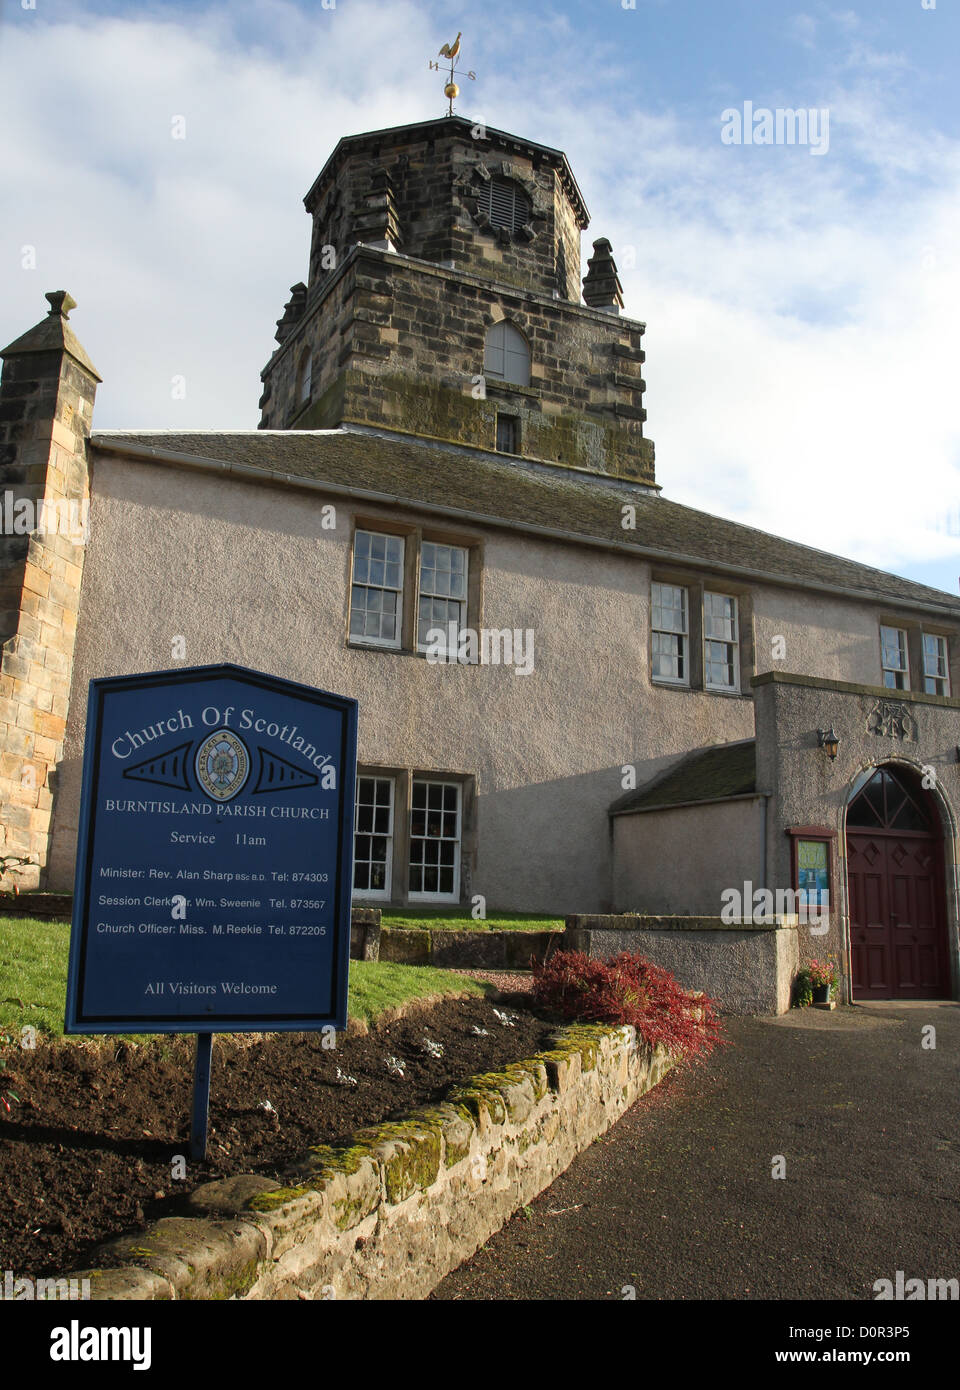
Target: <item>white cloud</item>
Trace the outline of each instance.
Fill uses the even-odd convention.
[[[802,149],[725,147],[719,142],[720,110],[647,110],[632,93],[630,57],[589,50],[560,13],[534,27],[518,7],[487,27],[463,56],[481,79],[463,93],[462,112],[566,151],[596,220],[584,240],[609,235],[621,264],[629,314],[647,320],[649,426],[666,495],[828,549],[896,569],[960,554],[960,542],[941,521],[960,499],[960,428],[955,420],[953,304],[960,289],[960,153],[955,143],[913,124],[902,96],[903,64],[865,49],[849,12],[839,17],[852,36],[812,93],[783,92],[782,105],[830,106],[830,154],[815,159]],[[309,11],[272,1],[172,17],[161,8],[124,18],[18,23],[6,29],[0,65],[7,120],[0,185],[5,341],[41,317],[44,290],[65,287],[79,300],[73,326],[104,376],[95,413],[99,427],[254,428],[260,375],[289,286],[306,275],[310,226],[300,201],[341,135],[440,115],[444,98],[426,60],[450,34],[419,6],[399,0]],[[20,247],[37,246],[38,270],[20,271]],[[171,400],[171,377],[187,377],[186,400]],[[186,140],[169,136],[175,115],[186,118]],[[527,82],[533,41],[542,80]]]
[[[284,38],[284,53],[238,48],[225,16],[215,11],[175,20],[155,17],[23,23],[7,29],[1,63],[7,109],[0,208],[4,235],[5,335],[12,338],[40,317],[45,289],[67,287],[79,303],[72,322],[103,376],[95,418],[101,426],[255,427],[258,418],[259,372],[273,350],[272,333],[291,284],[305,275],[311,226],[300,201],[341,135],[438,113],[437,90],[425,77],[426,57],[436,44],[416,6],[395,2],[371,8],[316,9],[309,23],[294,7],[277,3],[255,7],[259,21]],[[171,400],[170,377],[181,372],[188,379],[185,401]],[[37,248],[37,270],[19,271],[21,246]],[[186,121],[186,140],[170,138],[175,115]],[[390,64],[366,59],[372,36]]]
[[[647,320],[648,430],[657,443],[658,476],[668,496],[813,545],[901,571],[960,556],[957,527],[944,524],[960,498],[960,424],[950,403],[954,392],[954,308],[960,286],[960,145],[912,123],[899,83],[903,63],[851,65],[845,51],[811,98],[785,90],[783,105],[827,105],[831,114],[831,152],[817,159],[798,148],[721,146],[719,110],[710,144],[677,118],[582,106],[564,136],[597,218],[589,236],[608,235],[620,263],[629,314]],[[626,269],[624,252],[634,247],[636,268]]]

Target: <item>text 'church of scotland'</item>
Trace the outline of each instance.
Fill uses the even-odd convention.
[[[958,828],[960,804],[960,601],[942,592],[675,504],[661,496],[644,427],[643,324],[622,315],[622,292],[609,242],[596,240],[581,291],[581,241],[588,209],[562,152],[452,117],[342,139],[305,199],[313,224],[308,283],[293,286],[263,378],[260,429],[240,432],[96,431],[91,420],[98,375],[67,321],[70,297],[52,293],[50,315],[3,351],[0,463],[6,501],[90,504],[87,541],[45,528],[2,535],[0,722],[4,852],[37,859],[42,887],[68,891],[73,881],[87,684],[94,677],[169,668],[180,636],[184,666],[230,661],[358,698],[361,713],[354,899],[373,904],[470,906],[563,914],[629,912],[718,919],[732,889],[830,891],[829,931],[797,931],[800,958],[837,954],[854,999],[958,997]]]

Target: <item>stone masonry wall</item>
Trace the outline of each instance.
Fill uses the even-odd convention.
[[[377,426],[490,450],[496,448],[496,421],[499,410],[519,418],[520,455],[654,483],[654,444],[643,437],[643,324],[527,291],[513,291],[469,276],[367,248],[355,253],[327,294],[266,370],[262,428],[328,429],[343,423]],[[477,379],[483,376],[485,337],[490,326],[506,318],[524,334],[531,349],[531,384],[527,388],[486,380],[485,395],[477,396]],[[309,404],[297,401],[299,353],[306,344],[312,351],[312,390]]]
[[[68,708],[84,551],[83,538],[69,528],[51,529],[48,522],[26,534],[5,534],[0,537],[0,762],[0,852],[30,858],[38,867],[18,870],[15,881],[22,888],[36,887],[46,860],[56,768],[61,758]],[[0,490],[7,498],[49,504],[75,504],[78,510],[64,515],[80,520],[89,497],[86,451],[97,380],[63,351],[19,353],[6,359],[0,391]]]
[[[653,447],[643,436],[642,324],[581,305],[581,234],[589,218],[563,155],[454,117],[342,141],[304,200],[314,220],[308,284],[295,286],[278,327],[279,347],[264,371],[260,428],[332,429],[342,423],[372,425],[492,449],[496,447],[498,409],[519,420],[521,455],[653,482]],[[529,389],[487,383],[490,398],[477,397],[476,382],[483,373],[485,332],[504,317],[516,325],[530,344],[532,377]],[[493,181],[511,182],[527,201],[527,222],[510,228],[491,224],[485,202]]]
[[[94,1300],[248,1299],[423,1299],[451,1271],[569,1166],[573,1158],[610,1127],[638,1097],[658,1083],[675,1061],[662,1047],[652,1054],[631,1028],[583,1026],[561,1030],[551,1050],[499,1072],[474,1077],[451,1090],[442,1104],[417,1110],[402,1121],[359,1132],[344,1146],[312,1148],[283,1184],[250,1174],[203,1185],[189,1199],[195,1216],[165,1219],[101,1248],[101,1266],[84,1272]]]
[[[543,961],[564,943],[564,932],[509,930],[409,929],[383,926],[380,933],[377,959],[404,964],[431,965],[446,969],[478,968],[485,969],[525,970],[530,968],[531,960]]]
[[[556,155],[519,140],[455,119],[421,129],[401,127],[384,133],[379,141],[372,136],[349,142],[304,199],[313,221],[308,292],[311,298],[327,278],[322,249],[331,245],[341,261],[357,240],[374,241],[369,209],[383,206],[369,197],[382,173],[386,175],[395,228],[393,243],[403,254],[436,263],[454,261],[459,269],[572,300],[580,301],[580,229],[587,224],[585,209],[571,202]],[[507,235],[485,226],[478,204],[491,177],[517,182],[530,204],[529,230]]]

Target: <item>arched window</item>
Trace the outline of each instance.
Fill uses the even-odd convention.
[[[936,822],[928,794],[916,785],[916,775],[897,768],[883,766],[874,771],[859,792],[850,802],[847,812],[847,826],[857,828],[933,832]]]
[[[297,400],[302,405],[310,399],[312,382],[312,354],[308,348],[303,353],[300,360],[298,375]]]
[[[494,228],[505,228],[512,232],[516,232],[530,220],[530,202],[523,190],[518,184],[509,180],[491,178],[486,187],[485,196],[481,202],[481,207]]]
[[[530,382],[530,353],[525,338],[513,325],[506,321],[501,321],[488,330],[485,343],[484,374],[491,378],[522,386],[528,386]]]

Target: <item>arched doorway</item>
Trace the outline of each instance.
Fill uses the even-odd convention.
[[[852,798],[847,808],[846,829],[853,1000],[949,998],[950,977],[947,941],[943,834],[937,804],[916,773],[902,765],[888,764],[876,768]]]

